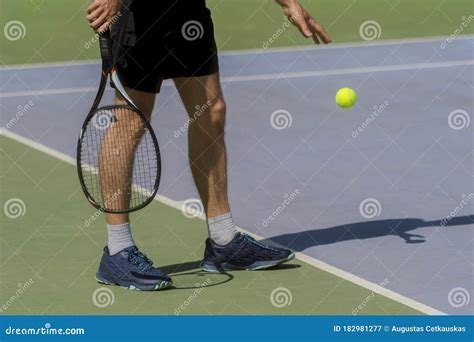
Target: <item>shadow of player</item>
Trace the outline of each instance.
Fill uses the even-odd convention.
[[[301,251],[314,246],[331,244],[343,241],[380,237],[392,235],[401,237],[407,243],[413,244],[426,242],[424,236],[409,232],[422,227],[439,227],[436,229],[444,229],[451,226],[466,225],[474,223],[474,215],[467,215],[469,216],[454,217],[448,220],[446,219],[430,221],[426,221],[416,218],[391,219],[352,223],[326,228],[309,230],[301,232],[284,234],[269,238],[269,240],[288,247],[297,251]]]

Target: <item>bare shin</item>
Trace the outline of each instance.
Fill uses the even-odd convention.
[[[189,160],[193,177],[202,201],[207,217],[210,218],[230,212],[227,193],[227,170],[226,149],[224,139],[224,134],[226,107],[223,97],[218,73],[208,76],[185,78],[178,78],[174,80],[191,122],[188,129],[188,138]]]

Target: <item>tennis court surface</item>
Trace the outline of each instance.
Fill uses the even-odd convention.
[[[198,271],[206,232],[205,223],[191,210],[200,206],[187,163],[186,116],[172,83],[165,84],[158,99],[152,122],[163,152],[163,175],[159,200],[132,216],[137,244],[164,270],[174,275],[176,289],[152,293],[130,292],[117,287],[104,287],[93,280],[106,236],[102,215],[87,204],[83,197],[73,164],[78,131],[96,90],[100,67],[97,62],[77,62],[1,68],[1,104],[3,133],[1,139],[2,214],[0,302],[6,314],[447,314],[473,314],[473,242],[472,133],[473,37],[460,37],[443,48],[444,39],[399,40],[360,45],[223,53],[221,57],[222,81],[229,110],[226,136],[229,153],[230,197],[235,221],[247,231],[300,252],[298,258],[277,270],[209,274]],[[334,93],[344,85],[358,90],[358,105],[347,111],[334,105]]]

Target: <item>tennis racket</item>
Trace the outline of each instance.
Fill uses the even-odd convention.
[[[77,152],[77,167],[80,184],[87,199],[95,208],[108,213],[127,213],[141,209],[151,202],[156,195],[160,181],[161,169],[160,151],[156,137],[148,120],[128,95],[120,81],[113,64],[112,45],[109,31],[100,34],[99,40],[102,63],[102,70],[99,88],[90,110],[82,126],[78,141]],[[127,103],[108,105],[99,107],[107,83],[108,75],[116,90]]]

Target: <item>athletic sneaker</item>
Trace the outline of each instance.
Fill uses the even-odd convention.
[[[99,283],[110,285],[117,285],[127,289],[149,291],[163,289],[172,285],[172,281],[169,276],[153,266],[153,262],[143,253],[134,246],[123,249],[123,250],[114,255],[110,255],[107,247],[104,248],[104,252],[100,264],[98,272],[96,274],[96,278]]]
[[[217,272],[239,269],[246,270],[256,270],[269,268],[288,261],[294,258],[295,254],[291,251],[286,249],[273,247],[258,242],[250,236],[242,233],[238,233],[231,242],[226,245],[218,245],[208,238],[206,241],[206,246],[204,255],[204,259],[201,265],[204,271]]]

